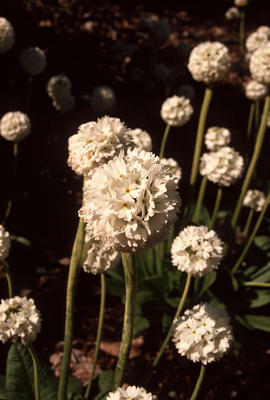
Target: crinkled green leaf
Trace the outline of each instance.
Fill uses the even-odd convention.
[[[249,314],[251,315],[243,315],[239,316],[239,315],[235,317],[239,322],[250,329],[256,329],[261,330],[266,332],[270,332],[270,318],[269,316],[255,315]]]
[[[2,375],[0,375],[0,400],[8,400],[8,397],[6,389],[6,377]]]
[[[263,290],[259,289],[254,291],[255,292],[257,296],[256,298],[251,300],[250,302],[250,306],[251,308],[255,308],[263,306],[269,303],[270,303],[270,290]]]
[[[84,398],[84,396],[82,394],[82,383],[80,380],[73,376],[70,376],[68,380],[67,394],[68,400],[79,400]]]
[[[101,391],[103,393],[107,392],[112,390],[114,385],[114,371],[112,370],[106,370],[101,373],[98,378],[98,384]]]
[[[250,280],[258,282],[266,282],[270,281],[270,263],[266,263],[268,264],[266,265],[262,268],[256,272],[254,273],[250,276]]]
[[[268,236],[256,236],[254,239],[254,241],[255,245],[261,249],[261,250],[265,251],[270,249],[270,237]]]

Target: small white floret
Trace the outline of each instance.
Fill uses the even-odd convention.
[[[9,112],[4,115],[1,120],[0,125],[0,133],[2,137],[9,141],[20,141],[24,139],[24,138],[28,136],[31,130],[31,123],[29,117],[25,113],[18,111],[13,112]]]
[[[193,108],[190,103],[189,99],[182,96],[178,96],[176,95],[167,99],[166,99],[162,105],[161,110],[161,116],[165,123],[171,126],[176,126],[180,127],[189,121],[193,112]]]
[[[149,392],[147,393],[145,389],[141,387],[132,386],[128,386],[125,388],[117,388],[115,392],[111,392],[107,395],[106,400],[157,400],[156,396]]]
[[[261,191],[255,189],[253,190],[248,190],[245,196],[243,201],[243,205],[248,207],[257,212],[260,212],[262,209],[265,203],[266,198],[265,197],[264,193]]]
[[[215,127],[212,127],[208,128],[205,136],[205,144],[208,150],[212,151],[216,151],[217,150],[221,147],[228,145],[230,143],[231,137],[230,131],[227,128],[214,126]]]

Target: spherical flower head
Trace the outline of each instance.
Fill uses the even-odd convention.
[[[257,32],[263,33],[267,35],[270,40],[270,27],[268,26],[263,26],[265,25],[261,26],[257,29]]]
[[[238,8],[236,7],[231,7],[226,11],[225,16],[225,18],[228,20],[232,20],[240,18],[240,13]]]
[[[270,85],[270,42],[261,47],[252,54],[249,65],[251,74],[253,79],[260,83],[267,85]]]
[[[84,244],[84,248],[82,257],[83,263],[83,268],[85,272],[96,274],[105,272],[114,267],[119,263],[120,259],[120,253],[116,251],[109,247],[105,246],[103,242],[94,240],[90,235],[86,232]]]
[[[182,230],[174,240],[171,248],[172,264],[177,267],[178,270],[194,275],[203,276],[217,269],[222,257],[223,249],[223,244],[216,234],[214,230],[210,230],[205,226],[189,226]]]
[[[179,127],[183,125],[188,122],[191,117],[193,113],[193,108],[190,103],[189,99],[183,96],[179,96],[175,95],[167,99],[166,99],[162,105],[161,110],[161,116],[165,123],[171,126],[177,126]]]
[[[253,53],[259,48],[267,43],[269,39],[267,34],[263,32],[256,31],[252,33],[248,36],[248,37],[245,44],[248,52],[251,53]]]
[[[261,100],[267,95],[268,87],[256,81],[252,80],[246,85],[245,91],[246,97],[251,100],[254,101]]]
[[[38,47],[30,47],[23,50],[20,56],[20,63],[22,67],[26,74],[33,76],[37,75],[41,73],[45,70],[47,63],[46,56],[43,50],[42,50]]]
[[[7,19],[3,17],[0,17],[0,53],[4,53],[11,49],[13,47],[15,40],[15,32],[13,27]]]
[[[95,169],[94,173],[85,183],[83,191],[83,205],[78,214],[86,223],[86,230],[97,240],[101,240],[107,245],[119,251],[130,253],[150,247],[167,236],[171,224],[175,221],[180,205],[180,200],[174,176],[168,170],[153,153],[136,149],[128,149],[125,155],[123,150],[118,157]]]
[[[174,176],[175,178],[175,182],[178,183],[182,177],[182,171],[177,161],[172,158],[162,158],[161,161],[162,164],[165,165]]]
[[[202,43],[193,48],[190,55],[188,64],[188,68],[192,75],[194,79],[198,81],[202,81],[208,84],[222,80],[226,76],[231,65],[231,62],[227,47],[219,42],[211,42],[207,41],[207,42]]]
[[[5,113],[0,122],[0,133],[2,137],[9,141],[20,141],[24,139],[24,138],[28,136],[31,130],[31,123],[29,117],[25,113],[18,111]]]
[[[0,339],[4,344],[8,341],[16,342],[20,339],[24,345],[28,345],[34,341],[41,328],[41,321],[40,314],[35,305],[33,299],[28,299],[25,297],[21,298],[21,297],[16,296],[7,300],[2,299],[0,306]]]
[[[174,321],[173,334],[172,339],[179,353],[194,362],[200,362],[205,365],[218,360],[227,352],[233,339],[229,316],[226,311],[218,307],[215,307],[210,304],[205,303],[196,305],[190,310],[186,310],[183,315]]]
[[[0,261],[3,261],[8,257],[10,249],[10,236],[3,226],[4,225],[0,225]]]
[[[222,186],[229,186],[235,183],[239,179],[242,174],[244,166],[244,160],[242,156],[236,151],[232,148],[225,146],[215,151],[203,154],[200,161],[200,171],[201,175],[206,176],[208,180],[209,180]]]
[[[116,97],[114,92],[113,89],[108,86],[99,86],[95,88],[94,89],[91,95],[91,100],[90,98],[91,105],[94,111],[98,113],[106,113],[111,111],[114,109],[116,102]]]
[[[68,93],[67,92],[66,96],[58,97],[53,98],[53,107],[62,114],[71,110],[75,107],[76,102],[75,98],[72,94]]]
[[[243,205],[248,207],[255,211],[260,212],[262,209],[265,203],[265,196],[263,192],[255,189],[256,190],[248,190],[245,196],[243,201]]]
[[[68,147],[69,151],[68,164],[77,174],[86,176],[95,168],[107,162],[129,146],[134,146],[132,138],[126,125],[117,118],[113,118],[106,116],[98,119],[97,122],[94,121],[83,124],[79,126],[78,133],[70,137],[68,141]]]
[[[135,144],[135,146],[139,148],[140,149],[147,151],[151,151],[152,149],[152,140],[150,135],[145,131],[139,128],[135,129],[129,130],[129,133],[132,137],[132,139]]]
[[[71,92],[71,83],[68,77],[62,74],[51,77],[47,84],[47,89],[48,95],[52,98],[53,102],[53,107],[61,113],[67,112],[74,108],[75,104],[75,99]]]
[[[145,389],[141,387],[131,386],[129,386],[125,388],[117,388],[115,392],[110,392],[106,398],[106,400],[157,400],[156,396],[149,392],[147,393]]]
[[[230,143],[231,137],[230,131],[227,128],[214,126],[215,127],[212,127],[208,128],[205,136],[205,144],[208,150],[213,151],[215,151],[224,146],[225,146]]]
[[[234,0],[234,2],[235,6],[239,7],[243,7],[248,5],[248,0]]]

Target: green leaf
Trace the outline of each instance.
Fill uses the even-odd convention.
[[[101,373],[98,378],[98,384],[101,391],[103,393],[107,392],[112,390],[114,385],[114,371],[112,370],[106,370]]]
[[[255,245],[261,249],[261,250],[265,251],[269,249],[270,249],[270,237],[268,236],[256,236],[254,239],[254,241]]]
[[[136,337],[141,333],[150,327],[150,323],[148,319],[142,315],[135,315],[134,322],[133,337]]]
[[[148,302],[156,300],[156,297],[152,290],[148,289],[150,290],[142,290],[137,293],[136,299],[136,303],[137,305],[141,305],[147,302]]]
[[[6,377],[2,375],[0,375],[0,399],[3,400],[8,400],[8,397],[6,389]]]
[[[144,256],[145,263],[147,267],[148,272],[152,275],[155,271],[155,261],[154,248],[152,248],[146,251],[142,252],[143,258]]]
[[[81,393],[82,393],[82,383],[80,380],[73,376],[70,376],[68,380],[68,385],[67,390],[68,396],[67,394],[68,400],[79,400],[84,398]]]
[[[32,246],[32,244],[30,240],[22,236],[13,236],[12,234],[11,239],[13,241],[17,241],[15,242],[19,243],[28,248],[31,248]]]
[[[172,322],[172,318],[169,314],[165,313],[164,315],[163,313],[162,320],[162,328],[163,332],[166,332],[169,328]]]
[[[270,290],[256,290],[255,292],[257,295],[256,299],[251,300],[250,302],[250,306],[251,308],[255,308],[260,307],[266,304],[270,303]]]
[[[251,275],[250,279],[253,281],[260,282],[265,282],[270,281],[270,263],[269,263],[255,273]]]
[[[254,315],[251,314],[249,315],[236,316],[236,319],[244,325],[250,329],[256,329],[261,330],[266,332],[270,332],[270,316]]]
[[[196,292],[197,292],[196,298],[198,299],[203,295],[206,290],[210,288],[215,281],[217,276],[217,272],[212,272],[201,278],[198,277],[197,282],[197,288]]]
[[[9,400],[34,400],[34,393],[33,370],[32,359],[28,351],[27,347],[19,343],[15,343],[10,346],[7,360],[6,383],[6,387]],[[57,380],[53,375],[50,369],[46,366],[37,361],[40,390],[40,400],[49,400],[57,398]]]
[[[174,297],[174,298],[166,296],[164,299],[168,305],[169,304],[171,307],[176,308],[178,306],[180,299],[179,301],[179,297]]]
[[[202,205],[200,213],[200,222],[201,222],[208,226],[210,224],[211,220],[211,218],[209,212],[206,207],[205,205]]]

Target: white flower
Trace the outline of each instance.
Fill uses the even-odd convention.
[[[93,110],[98,113],[106,113],[113,110],[114,107],[116,103],[116,98],[113,89],[107,86],[99,86],[95,88],[94,88],[93,92],[92,92],[90,100]]]
[[[259,48],[267,43],[269,39],[267,34],[263,32],[256,31],[252,33],[251,33],[248,37],[245,44],[247,49],[249,53],[253,53]]]
[[[248,2],[248,0],[234,0],[234,2],[235,6],[240,7],[247,6]]]
[[[219,42],[211,42],[207,41],[200,44],[193,48],[190,55],[188,64],[188,68],[192,75],[194,79],[198,81],[202,81],[208,84],[222,80],[226,75],[230,67],[231,63],[230,57],[226,46]]]
[[[79,215],[87,224],[86,229],[97,240],[101,240],[107,245],[117,250],[129,253],[151,247],[166,236],[171,225],[175,221],[180,205],[180,201],[174,176],[168,170],[153,153],[136,149],[128,149],[125,156],[123,150],[118,157],[95,169],[92,176],[86,181],[83,191],[84,198],[82,207],[79,211]]]
[[[182,96],[180,97],[176,95],[167,99],[163,102],[161,109],[161,117],[168,125],[173,126],[181,126],[188,122],[193,112],[193,108],[190,103],[189,99]]]
[[[20,62],[22,67],[26,74],[33,76],[41,73],[45,70],[47,63],[46,56],[44,52],[44,51],[37,47],[30,47],[23,50],[20,56]]]
[[[240,13],[237,7],[231,7],[226,11],[225,16],[225,18],[228,20],[232,20],[240,18]]]
[[[246,85],[245,92],[247,98],[253,101],[261,100],[266,96],[268,88],[264,85],[256,81],[252,80]]]
[[[62,74],[51,77],[47,84],[47,90],[48,94],[52,99],[54,108],[58,111],[62,113],[70,111],[75,105],[75,99],[71,92],[71,83],[68,77]]]
[[[151,393],[147,393],[145,389],[141,387],[131,386],[129,386],[125,388],[117,388],[115,392],[111,392],[107,395],[106,400],[157,400],[157,397]]]
[[[11,49],[13,47],[15,40],[15,34],[13,26],[10,23],[6,18],[2,17],[0,17],[0,53],[4,53]]]
[[[226,353],[230,346],[231,341],[233,340],[229,317],[226,311],[206,303],[196,305],[190,310],[186,310],[183,315],[174,321],[173,335],[172,339],[179,353],[194,362],[200,362],[205,365],[214,361],[218,360]]]
[[[117,118],[113,118],[107,116],[98,119],[97,122],[92,121],[79,126],[78,133],[70,137],[68,141],[69,154],[68,161],[68,165],[79,175],[88,175],[93,169],[118,155],[121,150],[134,145],[132,138],[126,125]]]
[[[135,144],[135,146],[139,148],[140,149],[147,151],[151,151],[152,149],[152,140],[150,135],[145,131],[139,128],[131,130],[129,130],[129,133],[132,137],[132,139]]]
[[[5,229],[3,225],[0,225],[0,262],[5,260],[8,257],[10,249],[10,238],[9,234]]]
[[[175,176],[175,180],[177,184],[180,180],[182,176],[182,171],[177,161],[172,158],[162,158],[161,161],[162,164],[168,167],[169,171]]]
[[[1,120],[0,125],[0,133],[2,137],[9,141],[20,141],[30,134],[31,128],[31,123],[29,117],[25,113],[18,111],[13,112],[9,112],[4,115]]]
[[[210,230],[205,226],[189,226],[182,230],[174,240],[171,248],[172,264],[177,267],[181,271],[183,271],[193,275],[203,276],[211,272],[217,268],[221,260],[223,251],[223,244],[216,234],[214,230]]]
[[[221,148],[214,152],[204,153],[201,158],[200,163],[200,172],[202,176],[207,176],[207,179],[222,186],[229,186],[234,183],[239,179],[242,174],[244,165],[244,161],[242,156],[236,151],[232,148],[226,146]]]
[[[41,328],[41,323],[40,314],[35,305],[33,299],[28,299],[25,297],[21,298],[21,297],[16,296],[7,300],[2,299],[0,306],[0,340],[5,343],[11,341],[16,342],[19,338],[25,346],[34,341]]]
[[[256,190],[248,190],[245,196],[243,201],[243,205],[248,207],[254,210],[255,211],[260,212],[262,209],[265,203],[265,196],[263,192],[255,189]]]
[[[86,231],[84,246],[83,254],[82,256],[83,268],[85,272],[91,273],[95,274],[105,272],[110,269],[114,267],[119,263],[120,259],[120,253],[114,250],[109,247],[106,247],[102,241],[95,241]]]
[[[231,137],[230,131],[223,127],[219,127],[216,126],[208,128],[205,137],[205,144],[208,150],[213,151],[215,151],[224,146],[230,143]]]
[[[257,32],[268,34],[267,35],[270,40],[270,27],[268,26],[260,26],[257,30]]]
[[[250,61],[250,66],[249,64],[251,74],[253,79],[263,84],[268,85],[270,84],[270,42],[266,44],[267,45],[261,47],[252,54]]]

